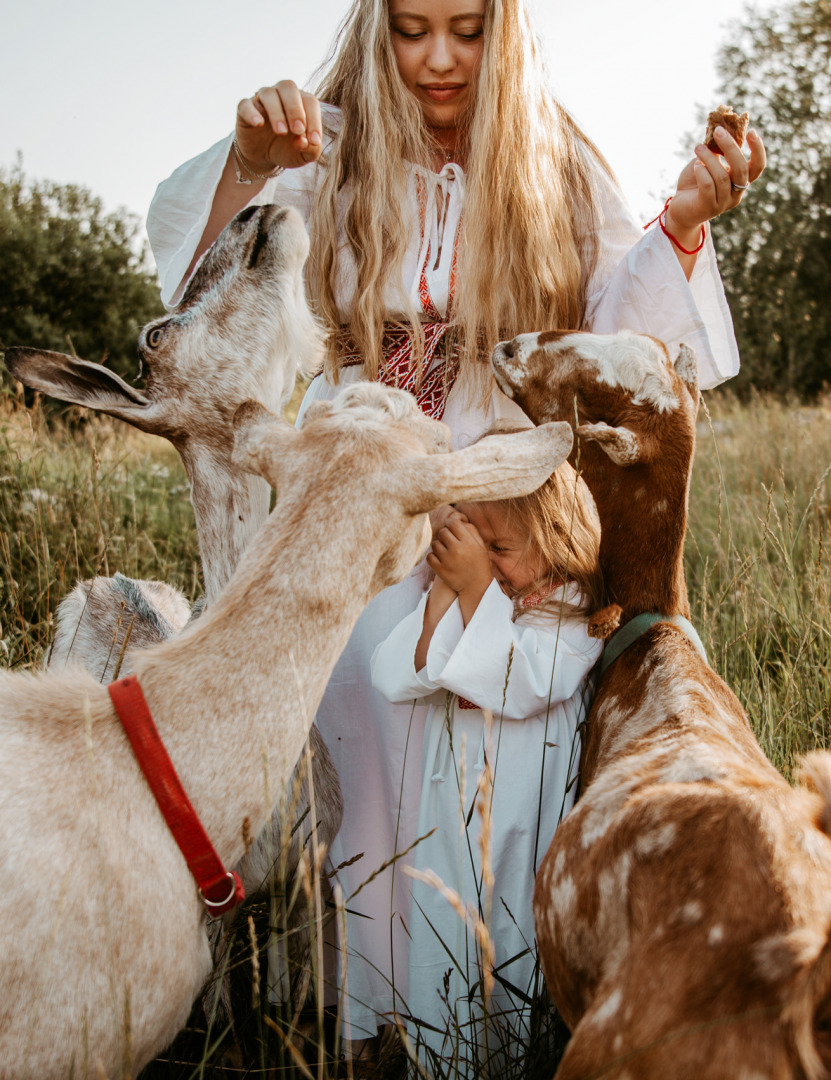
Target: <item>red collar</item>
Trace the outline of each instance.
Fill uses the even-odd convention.
[[[198,886],[200,897],[211,915],[215,916],[232,909],[245,898],[244,888],[236,871],[227,871],[213,847],[184,789],[156,728],[137,678],[131,675],[109,684],[108,688],[114,707],[152,792]]]

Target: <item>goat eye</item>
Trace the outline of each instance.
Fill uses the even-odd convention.
[[[160,345],[164,335],[165,327],[161,326],[153,328],[146,336],[146,342],[149,347],[156,348]]]

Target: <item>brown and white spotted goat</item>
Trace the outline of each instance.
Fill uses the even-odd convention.
[[[806,769],[814,790],[792,789],[766,759],[735,696],[704,660],[684,630],[662,618],[620,654],[601,676],[584,741],[581,799],[558,831],[538,873],[533,905],[542,966],[552,997],[573,1032],[557,1080],[594,1077],[648,1080],[749,1080],[824,1077],[831,1065],[831,839],[831,754],[811,754]],[[621,624],[644,612],[687,617],[689,610],[683,566],[683,548],[698,396],[696,356],[683,345],[673,365],[660,341],[627,333],[610,336],[554,332],[523,335],[497,347],[493,360],[498,383],[537,422],[577,417],[582,472],[596,500],[602,527],[601,562],[611,598],[621,606]]]

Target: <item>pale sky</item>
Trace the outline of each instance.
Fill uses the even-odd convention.
[[[237,100],[282,77],[305,83],[326,54],[349,0],[219,2],[215,0],[75,0],[0,0],[2,59],[0,67],[0,168],[9,168],[20,150],[27,175],[86,186],[102,197],[108,209],[124,206],[144,218],[156,185],[180,163],[212,144],[232,128]],[[657,0],[532,0],[554,91],[609,159],[635,212],[644,222],[657,213],[681,170],[680,146],[689,131],[701,138],[698,111],[716,106],[714,60],[717,46],[727,39],[729,20],[743,16],[745,0],[697,0],[696,4],[667,4]]]

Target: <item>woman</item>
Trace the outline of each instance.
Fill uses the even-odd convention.
[[[699,145],[658,228],[642,235],[602,157],[549,94],[523,0],[355,0],[317,97],[287,81],[266,87],[238,104],[235,133],[181,168],[158,189],[147,226],[168,303],[195,263],[233,214],[250,201],[292,204],[306,217],[311,237],[308,284],[313,304],[333,334],[324,374],[312,383],[304,403],[336,394],[338,383],[374,376],[413,389],[424,411],[449,423],[456,447],[470,443],[501,420],[522,420],[517,408],[493,387],[485,358],[497,340],[540,327],[580,327],[606,333],[625,327],[659,336],[673,353],[681,340],[696,348],[705,389],[737,373],[738,356],[706,222],[736,204],[764,166],[764,145],[751,133],[749,163],[727,132],[716,132],[723,159]],[[337,667],[317,718],[341,777],[345,802],[344,824],[331,857],[335,865],[364,853],[339,875],[347,899],[380,866],[415,842],[425,707],[392,706],[371,688],[369,662],[375,648],[417,604],[425,581],[423,568],[370,603]],[[394,1010],[406,1012],[408,882],[396,861],[351,900],[348,924],[349,1037],[370,1037]]]

